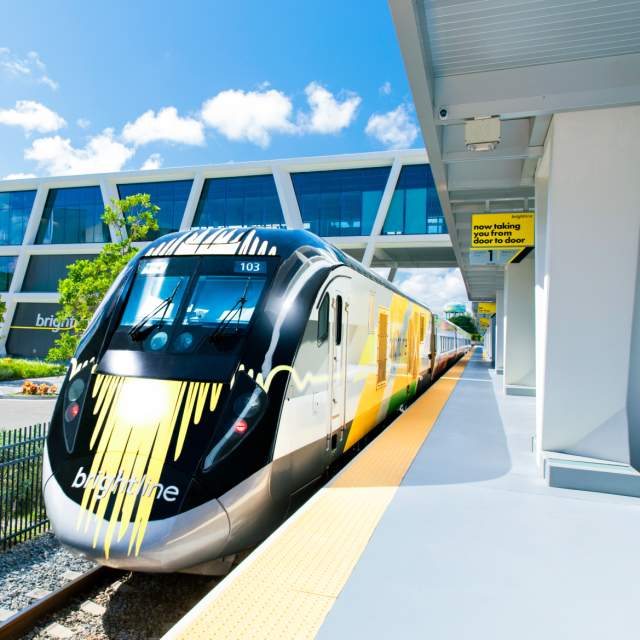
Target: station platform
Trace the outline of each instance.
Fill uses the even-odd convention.
[[[165,639],[243,638],[477,638],[498,639],[628,637],[637,625],[640,561],[636,546],[640,527],[640,503],[636,498],[552,488],[540,477],[530,445],[535,428],[535,398],[503,395],[497,378],[478,350],[458,363],[243,562],[165,635]]]

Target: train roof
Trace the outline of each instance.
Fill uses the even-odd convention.
[[[277,256],[284,260],[302,247],[307,246],[319,248],[330,251],[335,257],[338,263],[349,267],[381,285],[410,300],[421,307],[429,310],[425,304],[408,295],[392,283],[380,276],[325,240],[308,231],[265,227],[196,227],[189,230],[172,233],[161,237],[151,242],[139,255],[151,257],[158,256],[198,255]],[[445,320],[448,324],[465,333],[465,331]]]

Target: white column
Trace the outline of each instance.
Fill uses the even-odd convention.
[[[546,450],[629,463],[630,426],[634,435],[640,427],[637,422],[629,424],[627,406],[629,393],[637,395],[640,390],[630,388],[631,353],[636,337],[632,335],[640,226],[640,176],[638,158],[640,143],[640,105],[620,108],[557,114],[554,118],[552,130],[546,141],[549,153],[549,172],[544,233],[544,282],[546,340],[544,347],[543,395],[537,397],[537,410],[542,420],[542,447]]]
[[[546,240],[547,218],[548,185],[550,162],[550,144],[546,149],[538,165],[535,178],[535,298],[535,338],[536,360],[536,429],[535,446],[536,458],[538,465],[542,465],[543,451],[543,427],[541,407],[544,401],[544,389],[545,355],[547,347],[547,310],[546,306],[548,289],[548,282],[546,262]]]
[[[505,269],[504,296],[505,320],[504,383],[505,393],[515,395],[535,395],[535,324],[534,301],[534,263],[533,254],[530,254],[520,262],[507,265]]]
[[[496,325],[494,350],[495,356],[495,368],[497,374],[503,374],[504,364],[504,295],[503,290],[496,290],[496,314],[494,318],[494,321]]]
[[[112,201],[116,201],[119,200],[119,194],[115,182],[111,179],[104,177],[100,179],[100,188],[104,206],[112,206]],[[121,239],[116,226],[110,223],[109,227],[110,237],[112,242],[119,242]],[[122,235],[127,235],[127,231],[125,227],[121,231]]]
[[[484,359],[489,362],[491,362],[493,358],[492,328],[493,324],[493,318],[490,319],[491,323],[486,329],[483,339],[483,345]]]
[[[203,172],[199,171],[194,177],[192,185],[180,226],[180,230],[188,230],[193,226],[198,204],[200,199],[205,180]]]
[[[380,235],[394,194],[402,166],[400,158],[396,156],[391,167],[389,175],[372,227],[363,256],[362,263],[365,267],[370,267],[372,262],[375,251],[375,244],[377,239]]]
[[[300,211],[290,173],[281,167],[274,165],[272,169],[274,180],[276,187],[286,225],[288,229],[304,229],[304,227]]]

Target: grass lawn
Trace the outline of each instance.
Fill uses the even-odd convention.
[[[62,375],[66,372],[67,365],[51,364],[42,361],[11,358],[0,358],[0,381],[48,377]]]

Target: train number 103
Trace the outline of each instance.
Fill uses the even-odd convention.
[[[242,273],[259,274],[263,274],[267,272],[267,266],[265,261],[235,261],[234,268],[234,273]]]

